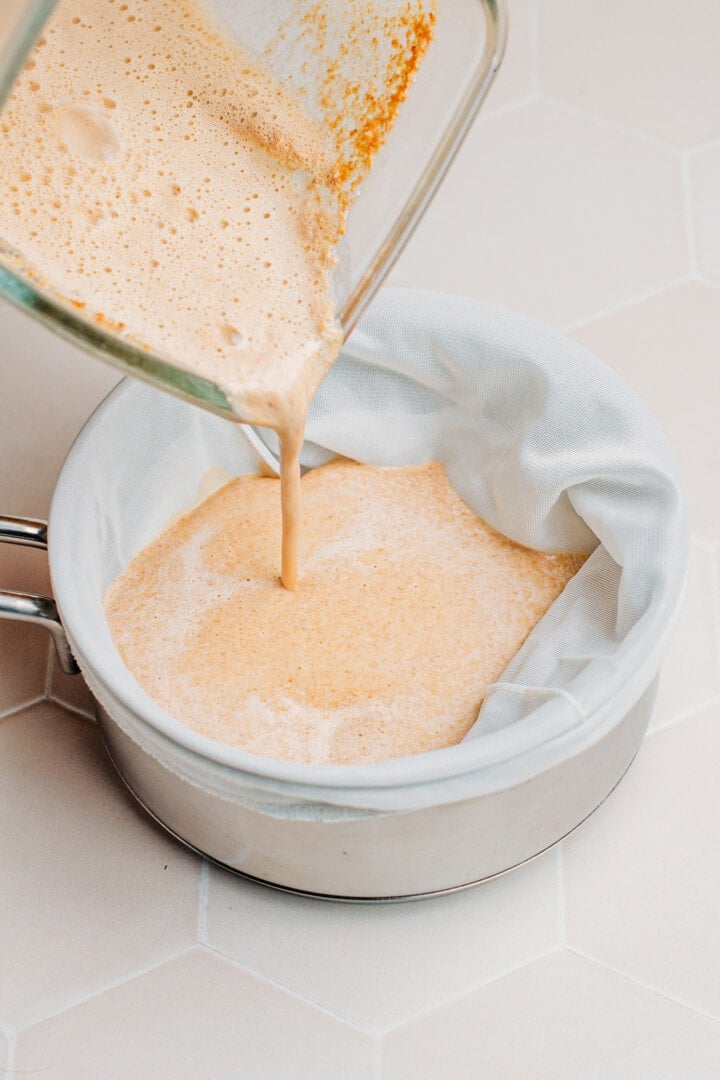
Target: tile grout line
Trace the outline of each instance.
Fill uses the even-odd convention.
[[[683,148],[658,138],[639,129],[629,127],[596,113],[587,111],[581,108],[549,95],[542,94],[540,97],[543,102],[557,108],[567,114],[593,122],[610,130],[647,145],[677,159],[681,159],[685,152]]]
[[[81,707],[66,701],[52,693],[52,675],[54,668],[54,649],[51,648],[50,667],[46,689],[46,697],[48,701],[74,714],[96,723],[96,716],[91,712]],[[72,677],[83,679],[82,674],[78,674]]]
[[[56,697],[49,697],[48,702],[70,713],[93,723],[96,723],[97,718],[94,714],[68,702]]]
[[[674,727],[679,724],[690,720],[698,716],[706,710],[720,704],[720,692],[662,722],[651,730],[646,732],[643,741],[651,740],[655,735],[660,734]],[[720,651],[720,645],[717,650]]]
[[[0,721],[8,719],[19,713],[44,702],[48,699],[43,695],[33,698],[18,705],[13,706],[4,712],[0,712]]]
[[[48,641],[48,650],[46,668],[44,696],[49,700],[52,700],[51,690],[54,667],[55,652],[52,640]]]
[[[47,1014],[34,1018],[31,1022],[24,1024],[13,1031],[14,1036],[21,1034],[48,1021],[86,1004],[113,990],[151,973],[167,964],[176,960],[198,947],[196,941],[188,945],[184,946],[177,951],[145,967],[118,978],[96,990],[69,1002],[61,1007]]]
[[[714,278],[709,276],[702,271],[698,270],[693,279],[713,289],[717,290],[720,286],[720,278]]]
[[[95,722],[96,718],[93,714],[86,710],[65,701],[53,694],[52,689],[52,683],[56,660],[56,655],[53,641],[51,639],[48,644],[48,659],[46,671],[44,699],[72,713],[90,721]],[[79,675],[74,677],[83,678]]]
[[[8,1034],[8,1044],[7,1057],[5,1071],[5,1076],[10,1080],[15,1073],[16,1041],[16,1036],[14,1032]]]
[[[207,906],[209,882],[209,871],[210,865],[207,859],[203,857],[199,880],[198,895],[197,936],[200,944],[206,944],[207,932]]]
[[[94,714],[74,704],[68,702],[52,694],[46,692],[45,696],[38,698],[30,704],[36,704],[46,702],[64,710],[69,713],[95,723],[97,718]]]
[[[225,953],[218,948],[207,943],[203,943],[201,947],[209,953],[258,978],[269,985],[282,990],[294,997],[312,1006],[331,1018],[342,1022],[365,1035],[375,1038],[380,1038],[383,1033],[363,1026],[343,1013],[334,1012],[325,1005],[303,992],[278,980],[250,964]]]
[[[709,1012],[661,989],[647,982],[620,970],[609,964],[585,953],[574,946],[566,946],[567,951],[591,964],[607,971],[643,989],[710,1021],[715,1024],[720,1025],[720,1015],[716,1015]]]
[[[560,333],[567,335],[592,324],[599,320],[625,311],[635,306],[653,299],[673,289],[683,285],[692,283],[696,278],[694,274],[686,273],[673,279],[658,287],[647,290],[627,299],[608,306],[580,319],[572,321],[560,327]]]
[[[693,275],[698,275],[698,263],[696,237],[689,158],[687,154],[683,154],[681,160],[684,220],[687,239],[687,246],[690,269]]]
[[[374,1036],[373,1038],[375,1051],[375,1080],[382,1080],[383,1064],[383,1042],[381,1036]]]
[[[713,138],[704,142],[691,147],[687,147],[685,151],[686,155],[690,158],[718,148],[720,145],[720,137],[713,137]]]
[[[435,1001],[430,1006],[425,1006],[410,1016],[377,1032],[382,1039],[403,1027],[442,1008],[450,1006],[471,994],[488,987],[503,979],[513,975],[539,961],[563,951],[564,946],[555,943],[542,950],[529,956],[521,962],[507,968],[479,983],[469,987],[445,1000]]]
[[[474,123],[479,125],[486,121],[494,120],[521,110],[537,103],[541,100],[535,93],[529,93],[511,102],[495,107],[491,107],[486,110],[483,107],[478,114]]]
[[[560,941],[563,946],[566,944],[566,904],[564,880],[563,845],[563,840],[556,845],[556,887],[558,907],[558,918]]]

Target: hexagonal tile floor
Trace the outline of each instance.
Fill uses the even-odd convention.
[[[510,0],[512,26],[505,66],[445,185],[393,273],[394,282],[457,291],[517,308],[567,331],[613,366],[646,399],[664,426],[685,470],[694,534],[687,600],[644,748],[620,788],[579,831],[533,864],[479,889],[421,904],[379,908],[338,906],[275,894],[210,867],[167,838],[132,805],[104,755],[86,687],[48,665],[47,641],[39,631],[0,624],[0,1076],[36,1075],[58,1080],[211,1077],[386,1080],[493,1077],[712,1080],[720,1074],[720,948],[716,923],[720,888],[720,529],[718,408],[720,399],[720,109],[717,105],[720,10],[715,0],[659,8],[648,0]],[[3,508],[42,517],[63,455],[84,416],[116,378],[3,306],[4,393],[14,404],[0,431],[0,495]],[[0,579],[4,587],[47,589],[46,569],[35,553],[0,550]],[[27,441],[28,426],[45,437]]]

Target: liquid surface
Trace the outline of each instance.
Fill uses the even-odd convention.
[[[276,480],[253,476],[237,477],[173,524],[131,562],[107,593],[106,612],[112,635],[125,663],[145,691],[174,716],[209,737],[266,757],[317,763],[367,763],[436,749],[459,742],[475,721],[487,686],[496,681],[527,635],[584,560],[584,555],[549,555],[525,549],[490,529],[461,501],[437,464],[405,469],[379,469],[339,460],[307,474],[301,483],[307,518],[303,534],[300,587],[295,594],[276,588],[272,555],[281,532]]]

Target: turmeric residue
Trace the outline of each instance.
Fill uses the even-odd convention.
[[[386,141],[433,36],[437,15],[437,0],[346,0],[341,4],[332,4],[325,0],[296,0],[294,11],[265,51],[268,56],[286,52],[285,65],[300,71],[302,78],[288,76],[288,89],[304,97],[310,113],[323,119],[336,161],[330,177],[344,211],[349,207],[358,184],[369,174],[375,156]],[[298,64],[297,49],[305,62]],[[283,67],[283,57],[278,55],[279,67]]]
[[[122,335],[126,328],[125,322],[115,320],[107,316],[102,312],[96,312],[92,317],[96,324],[109,332],[118,336]]]
[[[375,156],[386,140],[395,121],[400,106],[406,98],[414,77],[432,39],[436,16],[435,10],[424,11],[421,7],[408,4],[398,18],[391,44],[392,50],[380,88],[370,87],[366,89],[356,83],[342,87],[344,109],[338,111],[335,98],[337,71],[329,70],[327,91],[321,99],[327,120],[335,108],[335,118],[331,125],[335,131],[335,141],[339,156],[334,177],[349,202],[351,194],[370,170]],[[388,19],[383,29],[386,34],[392,29]],[[353,125],[348,126],[347,115]]]

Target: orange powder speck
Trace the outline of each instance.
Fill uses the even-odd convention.
[[[323,117],[335,151],[335,161],[330,180],[337,188],[344,207],[349,207],[359,184],[369,171],[379,149],[384,145],[433,37],[436,23],[436,0],[409,0],[382,17],[376,5],[363,0],[347,0],[341,5],[334,5],[325,0],[306,3],[299,0],[295,8],[303,13],[298,20],[294,15],[283,25],[266,52],[270,55],[281,46],[289,30],[309,56],[301,68],[305,73],[312,68],[313,75],[306,87]]]

